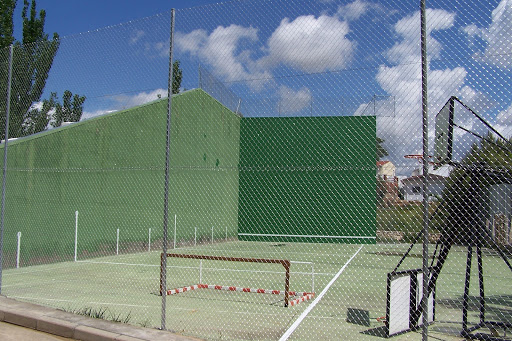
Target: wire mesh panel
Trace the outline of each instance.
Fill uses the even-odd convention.
[[[426,64],[422,64],[420,3],[383,1],[239,0],[175,11],[172,42],[170,12],[77,36],[50,38],[31,44],[14,43],[11,64],[9,47],[0,51],[3,127],[7,116],[7,89],[12,89],[9,135],[6,171],[6,193],[2,253],[2,293],[8,296],[79,313],[108,311],[110,319],[151,327],[161,327],[188,336],[207,339],[258,340],[420,339],[429,335],[443,340],[482,339],[510,339],[512,310],[511,222],[512,204],[511,22],[512,2],[505,0],[462,2],[428,1],[425,12]],[[170,134],[169,157],[168,220],[163,222],[165,189],[166,133]],[[171,127],[166,131],[166,114],[171,114]],[[6,79],[10,69],[13,75],[11,87]],[[421,95],[426,86],[428,103]]]
[[[170,14],[164,14],[74,36],[49,38],[33,44],[15,43],[13,47],[12,84],[8,149],[4,227],[2,293],[12,298],[26,300],[78,313],[103,314],[106,318],[151,326],[158,325],[160,299],[151,292],[158,291],[159,257],[157,250],[162,244],[162,225],[167,95],[167,78]],[[131,260],[121,258],[129,255],[139,255]],[[4,123],[6,105],[2,105]],[[7,85],[2,77],[2,90]],[[1,131],[4,139],[5,122]]]

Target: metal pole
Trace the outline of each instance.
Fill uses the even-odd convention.
[[[164,295],[167,285],[167,257],[165,256],[167,253],[167,229],[169,222],[169,172],[170,156],[171,134],[171,119],[172,97],[172,58],[174,38],[174,27],[175,11],[173,7],[171,10],[171,28],[169,46],[169,76],[167,80],[167,127],[165,149],[165,170],[164,193],[164,213],[163,236],[162,246],[163,260],[160,279],[161,281],[160,286],[162,289],[161,296],[162,294],[162,310],[161,329],[165,331],[165,323],[166,301],[167,295]]]
[[[8,79],[7,94],[6,116],[5,129],[4,156],[3,175],[2,198],[0,220],[0,295],[2,292],[2,280],[3,258],[3,245],[4,223],[6,196],[6,183],[7,161],[8,137],[9,125],[10,103],[11,95],[12,75],[13,53],[13,46],[11,43],[10,47]]]
[[[161,304],[161,329],[166,330],[166,295],[164,294],[166,290],[167,248],[168,213],[169,201],[168,203],[169,187],[170,150],[171,117],[172,99],[173,67],[173,47],[175,18],[175,9],[171,9],[170,45],[169,46],[169,63],[168,86],[167,126],[166,131],[166,153],[165,170],[164,193],[164,207],[163,230],[163,234],[162,251],[164,256],[163,259],[161,271],[161,295],[162,299]]]
[[[428,341],[428,286],[430,277],[428,267],[428,239],[429,218],[428,203],[429,199],[428,176],[429,157],[428,148],[428,99],[427,76],[428,69],[427,64],[427,45],[426,16],[426,0],[420,0],[421,14],[421,52],[422,74],[422,90],[423,144],[423,252],[422,256],[423,260],[422,264],[423,270],[423,285],[422,295],[423,293],[421,312],[422,310],[422,341]]]

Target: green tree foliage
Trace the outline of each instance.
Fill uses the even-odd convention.
[[[485,225],[485,218],[480,214],[485,214],[487,189],[491,186],[502,182],[497,174],[512,177],[512,149],[508,143],[489,134],[486,138],[481,140],[480,143],[472,145],[471,149],[456,168],[451,172],[442,194],[442,198],[436,219],[440,221],[448,235],[450,242],[457,244],[465,244],[469,240],[479,236],[484,238],[478,230],[485,227],[476,225]],[[477,174],[475,170],[483,170]],[[474,219],[480,219],[476,224]],[[512,138],[508,141],[512,143]]]
[[[381,138],[377,137],[377,146],[376,144],[377,152],[377,159],[381,159],[382,157],[387,156],[389,155],[387,151],[382,145],[385,140]]]
[[[31,107],[27,114],[27,118],[25,121],[23,129],[25,134],[28,135],[36,133],[42,131],[46,129],[50,121],[50,111],[55,108],[56,103],[57,99],[56,93],[52,93],[50,99],[46,99],[42,101],[40,108],[36,107]]]
[[[173,75],[172,90],[172,94],[176,94],[179,93],[181,85],[183,75],[182,74],[182,70],[180,67],[180,62],[181,61],[177,60],[173,62]]]
[[[13,42],[13,61],[10,111],[9,132],[9,137],[20,137],[35,132],[42,127],[45,117],[30,117],[35,114],[31,108],[34,103],[39,102],[45,86],[49,71],[60,44],[58,34],[54,33],[51,39],[44,31],[46,12],[41,10],[38,17],[35,0],[31,1],[30,8],[28,0],[24,0],[24,5],[22,13],[23,25],[23,35],[22,42],[13,40],[12,15],[16,2],[12,0],[0,0],[2,26],[0,31],[2,47],[0,79],[2,95],[8,93],[6,88],[8,69],[8,45]],[[5,128],[6,96],[2,96],[0,103],[0,135],[3,139],[5,135]],[[49,105],[51,99],[45,104]],[[6,12],[2,11],[5,7]]]
[[[10,45],[14,42],[13,31],[13,23],[12,19],[16,3],[16,0],[0,0],[0,48],[4,48]]]
[[[52,126],[57,127],[61,126],[62,122],[78,122],[81,118],[83,111],[83,104],[86,98],[85,96],[80,96],[76,94],[73,96],[72,91],[66,90],[63,95],[62,104],[58,103],[55,104],[55,112],[53,115],[53,119]]]
[[[30,107],[23,128],[25,135],[32,134],[46,130],[49,124],[54,127],[58,127],[62,125],[63,122],[76,122],[80,121],[83,111],[83,104],[85,101],[85,96],[73,95],[71,91],[65,90],[61,103],[60,103],[56,92],[51,93],[50,98],[43,100],[39,105]]]

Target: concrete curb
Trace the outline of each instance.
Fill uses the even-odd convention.
[[[140,327],[77,315],[62,311],[29,303],[14,300],[0,295],[0,321],[9,323],[55,335],[85,341],[179,341],[200,340],[195,338],[187,337],[160,330]]]

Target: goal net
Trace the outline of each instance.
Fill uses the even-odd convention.
[[[165,256],[162,252],[161,256],[160,287],[160,295],[176,295],[198,290],[212,290],[242,293],[261,294],[278,296],[283,302],[284,307],[293,306],[305,301],[311,300],[314,296],[314,273],[313,264],[308,262],[293,262],[289,260],[279,259],[234,257],[203,255],[168,253]],[[297,268],[296,277],[300,278],[292,286],[291,281],[291,265]]]

